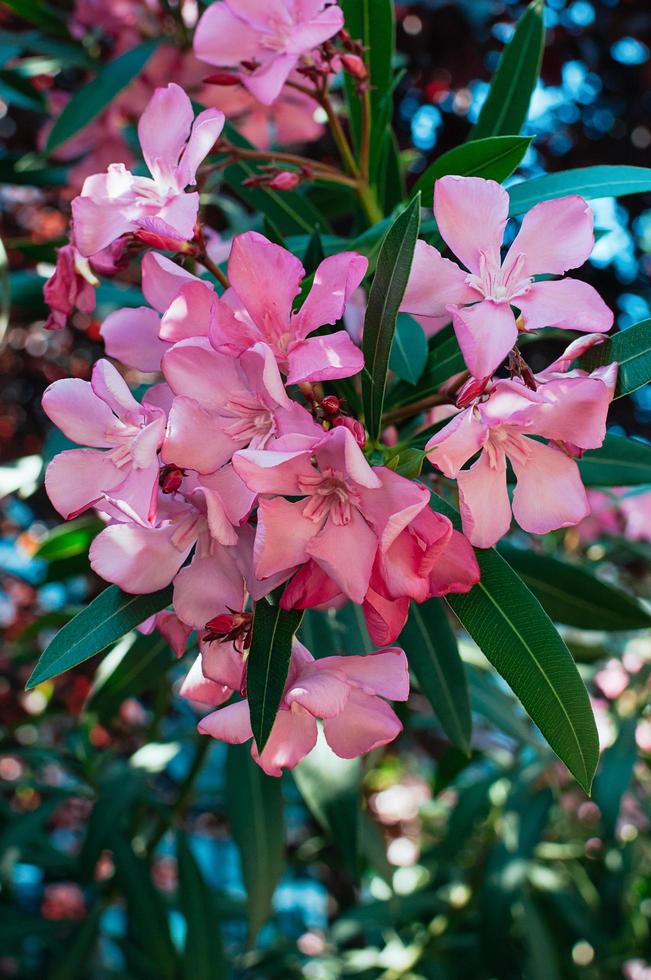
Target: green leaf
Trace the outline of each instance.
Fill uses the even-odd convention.
[[[282,610],[278,602],[279,597],[275,594],[256,603],[253,621],[251,644],[247,664],[247,693],[252,728],[258,751],[262,752],[272,729],[283,694],[288,675],[293,637],[300,625],[303,612],[299,610]]]
[[[607,630],[605,631],[639,629],[651,626],[651,617],[636,599],[624,592],[598,579],[579,565],[572,565],[550,556],[535,553],[504,542],[499,545],[498,550],[538,599],[545,610],[554,621],[582,629]]]
[[[589,167],[573,169],[530,179],[517,184],[509,188],[510,204],[510,215],[524,214],[539,202],[570,195],[577,194],[589,200],[604,197],[618,197],[651,191],[651,168],[625,165],[598,165]]]
[[[349,875],[356,881],[358,874],[359,816],[361,809],[361,787],[362,771],[361,758],[343,759],[334,754],[321,733],[314,749],[292,771],[295,782],[303,799],[314,818],[326,833],[330,841],[340,853]]]
[[[282,873],[284,858],[284,840],[281,780],[266,775],[252,759],[248,745],[230,745],[228,749],[226,765],[226,806],[231,830],[239,851],[244,881],[246,887],[249,930],[249,943],[253,941],[271,913],[271,900]]]
[[[362,376],[362,389],[366,426],[373,441],[378,440],[381,430],[381,421],[389,358],[399,308],[407,284],[420,224],[420,196],[418,195],[398,216],[389,229],[383,241],[369,295],[364,327],[363,348],[365,366]]]
[[[93,539],[105,526],[104,522],[92,517],[85,516],[55,527],[40,544],[34,557],[48,561],[60,560],[87,552]]]
[[[141,775],[120,764],[116,769],[112,769],[100,783],[97,799],[90,816],[86,823],[86,830],[79,857],[79,867],[82,880],[89,882],[93,880],[96,864],[103,849],[107,847],[109,840],[114,834],[125,816],[130,812],[142,786]]]
[[[170,937],[165,906],[161,896],[152,883],[150,868],[144,860],[136,856],[130,843],[120,835],[116,834],[111,842],[117,882],[126,900],[130,927],[129,931],[139,947],[155,965],[157,975],[168,980],[177,980],[177,956]]]
[[[412,196],[420,191],[426,204],[430,206],[435,180],[446,175],[477,176],[501,182],[511,175],[523,158],[532,141],[532,137],[508,136],[494,136],[472,141],[454,148],[438,157],[419,178],[412,191]]]
[[[544,5],[542,0],[533,0],[518,22],[514,35],[503,51],[486,100],[483,105],[477,122],[471,131],[469,139],[473,140],[491,136],[518,134],[526,119],[531,98],[539,75],[544,45]]]
[[[26,684],[27,690],[76,666],[107,647],[146,619],[165,608],[172,601],[172,590],[171,586],[157,592],[144,595],[132,595],[124,593],[114,584],[107,588],[57,633],[40,658]]]
[[[41,112],[45,110],[43,98],[28,79],[23,78],[14,71],[0,71],[0,96],[4,102],[20,108]]]
[[[633,392],[651,381],[651,319],[647,319],[609,336],[604,343],[596,345],[586,352],[579,360],[579,367],[591,371],[600,366],[615,362],[619,364],[615,395],[617,399]]]
[[[599,771],[594,783],[594,798],[601,812],[605,832],[610,839],[614,838],[623,795],[627,790],[631,781],[638,754],[635,736],[637,724],[637,718],[629,718],[623,720],[616,740],[603,754]]]
[[[468,685],[463,663],[459,654],[455,635],[450,625],[446,611],[439,599],[433,598],[422,604],[411,603],[409,618],[400,636],[400,644],[404,649],[422,692],[427,698],[452,744],[469,756],[472,725]]]
[[[365,48],[364,57],[369,73],[371,113],[371,143],[370,174],[373,183],[377,173],[383,150],[383,141],[391,122],[392,103],[391,94],[393,77],[392,60],[395,47],[395,13],[393,0],[342,0],[346,28],[354,40],[360,40]],[[360,98],[357,94],[355,80],[345,74],[345,81],[351,129],[355,145],[359,148],[361,125]]]
[[[538,601],[504,559],[493,549],[476,552],[481,574],[480,582],[466,595],[447,596],[446,600],[464,627],[519,699],[549,744],[588,793],[599,756],[598,736],[588,694],[568,649]],[[431,505],[459,525],[458,513],[440,498],[432,496]]]
[[[66,36],[67,32],[62,18],[49,6],[39,0],[4,0],[5,4],[20,17],[50,33]]]
[[[158,632],[145,636],[139,635],[127,649],[120,649],[122,644],[104,658],[97,671],[85,706],[86,710],[96,713],[101,721],[105,722],[113,718],[124,700],[129,697],[139,697],[146,691],[154,688],[168,671],[176,659],[167,642]]]
[[[102,905],[97,903],[87,916],[75,929],[73,933],[61,946],[58,954],[48,974],[49,980],[82,980],[88,976],[89,965],[92,961],[92,956],[99,933],[100,922],[104,909]]]
[[[45,153],[50,154],[100,114],[112,101],[119,92],[123,89],[140,73],[151,56],[158,46],[159,39],[147,41],[130,49],[105,65],[93,79],[82,86],[66,105],[54,124],[46,142]]]
[[[602,446],[598,449],[586,451],[578,463],[582,480],[586,486],[632,486],[651,483],[651,445],[640,440],[612,434],[607,434]]]
[[[411,384],[417,383],[425,367],[428,354],[427,340],[422,327],[410,314],[399,313],[397,318],[395,331],[391,348],[389,367],[397,377]]]
[[[224,169],[223,181],[241,200],[248,204],[256,211],[267,217],[277,228],[281,234],[306,234],[310,237],[316,227],[328,231],[328,222],[322,213],[299,191],[276,191],[266,187],[245,187],[242,182],[258,173],[258,169],[252,161],[242,160]],[[233,145],[247,149],[254,148],[231,124],[226,123],[223,134]]]
[[[195,859],[185,835],[179,834],[177,838],[177,851],[180,905],[187,925],[182,962],[182,977],[186,980],[214,980],[218,977],[228,977],[228,966],[224,952],[219,921],[219,913],[213,892],[206,882]]]
[[[402,383],[393,386],[387,397],[387,405],[391,407],[418,401],[436,392],[443,383],[449,380],[452,376],[465,370],[465,363],[451,325],[437,333],[429,342],[429,351],[423,372],[417,385]]]

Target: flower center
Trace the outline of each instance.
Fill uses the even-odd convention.
[[[523,269],[525,258],[522,254],[518,255],[514,262],[507,268],[489,257],[482,251],[480,255],[480,271],[478,275],[472,273],[466,277],[467,284],[476,289],[487,299],[500,303],[509,302],[527,291],[531,284],[531,279],[523,275]]]
[[[524,464],[531,457],[528,441],[519,430],[509,426],[500,426],[491,430],[485,449],[488,455],[489,465],[495,470],[501,463],[505,454],[517,463]]]
[[[317,523],[324,522],[328,517],[337,525],[347,525],[351,521],[353,508],[359,505],[359,497],[355,490],[349,486],[341,473],[331,468],[298,478],[300,492],[309,497],[303,509],[303,516]]]
[[[264,448],[276,431],[275,419],[269,409],[253,398],[240,397],[229,400],[220,414],[226,419],[233,419],[224,426],[224,432],[234,440],[243,444],[251,444],[255,448]]]

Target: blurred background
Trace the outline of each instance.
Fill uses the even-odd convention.
[[[591,690],[604,754],[592,800],[577,787],[467,637],[459,637],[471,684],[475,732],[470,760],[450,747],[423,697],[413,694],[408,728],[396,743],[360,762],[336,766],[318,753],[280,781],[263,778],[244,752],[197,739],[194,708],[177,696],[184,669],[157,636],[131,635],[97,661],[25,694],[24,682],[52,634],[102,587],[87,569],[87,549],[99,524],[85,517],[63,536],[42,489],[43,465],[64,446],[40,409],[40,395],[49,382],[69,375],[86,378],[100,351],[98,324],[112,308],[141,303],[137,281],[125,275],[101,284],[94,314],[76,313],[63,330],[47,331],[42,289],[68,229],[69,203],[86,175],[136,155],[135,122],[155,86],[173,79],[212,104],[225,96],[201,87],[205,70],[194,62],[173,3],[155,0],[82,0],[56,4],[78,46],[60,40],[44,4],[28,1],[0,7],[0,187],[2,304],[0,314],[0,602],[0,977],[106,978],[157,977],[460,978],[651,978],[651,715],[647,715],[651,648],[649,632],[626,633],[590,618],[560,627]],[[515,179],[597,163],[651,165],[651,7],[647,0],[547,0],[545,58],[525,131],[536,138]],[[463,141],[478,113],[500,53],[525,5],[494,0],[428,1],[398,5],[398,48],[403,74],[396,90],[395,125],[410,180],[440,153]],[[593,493],[594,515],[580,527],[547,536],[539,546],[552,557],[558,552],[644,600],[651,600],[651,489],[629,495]],[[614,310],[620,329],[651,316],[651,195],[593,201],[598,242],[585,274]],[[106,59],[162,32],[167,41],[107,112],[47,161],[40,154],[51,120],[88,76],[83,51]],[[344,629],[312,612],[302,628],[325,653],[362,649],[367,641],[352,613]],[[611,431],[651,438],[651,393],[648,386],[616,404]],[[231,105],[251,139],[292,141],[295,115],[259,120],[249,105]],[[248,217],[226,199],[215,208],[216,227],[245,228]],[[316,119],[310,153],[327,158],[333,153]],[[197,949],[196,963],[181,975],[176,952],[187,942]],[[247,920],[262,924],[270,900],[274,911],[253,942],[247,940]],[[264,827],[251,825],[253,800],[263,801]]]

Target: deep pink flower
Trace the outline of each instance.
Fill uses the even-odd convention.
[[[613,315],[594,289],[586,283],[571,279],[536,281],[534,277],[544,274],[560,275],[585,263],[594,245],[592,209],[581,197],[573,196],[539,203],[524,218],[522,226],[502,263],[500,251],[509,210],[509,194],[497,182],[475,177],[446,176],[435,182],[434,213],[441,236],[466,269],[441,256],[437,249],[419,240],[402,309],[415,315],[451,318],[467,367],[476,378],[490,377],[511,350],[519,332],[512,306],[521,311],[524,331],[548,326],[591,332],[606,332],[613,324]]]
[[[408,665],[404,651],[395,647],[364,656],[329,657],[315,660],[307,649],[295,639],[285,692],[269,738],[261,755],[252,745],[252,756],[268,775],[280,776],[284,767],[292,768],[313,749],[317,738],[317,719],[322,719],[325,738],[333,751],[342,758],[353,758],[392,741],[403,730],[400,721],[385,699],[405,701],[409,693]],[[198,726],[200,732],[233,744],[241,744],[252,738],[248,701],[242,700],[219,709],[203,719]]]
[[[223,129],[224,115],[217,109],[208,109],[199,114],[195,120],[190,100],[180,87],[172,83],[165,88],[157,89],[140,119],[138,129],[141,147],[152,177],[138,177],[129,172],[123,164],[111,164],[106,173],[91,175],[84,183],[81,194],[72,203],[75,239],[80,252],[87,256],[99,251],[126,233],[140,231],[175,241],[187,241],[193,237],[199,205],[198,192],[185,193],[185,188],[195,183],[196,171]]]
[[[163,374],[176,396],[171,407],[162,455],[165,462],[202,473],[212,473],[229,461],[236,450],[249,446],[254,449],[264,449],[283,434],[301,433],[317,441],[323,434],[323,429],[315,423],[307,410],[288,397],[273,354],[266,344],[258,343],[236,358],[216,352],[207,340],[196,338],[181,341],[170,348],[163,358]]]
[[[46,329],[63,329],[70,314],[76,309],[89,314],[95,309],[95,288],[99,283],[90,266],[88,259],[83,257],[71,243],[58,249],[55,271],[43,288],[44,299],[50,310],[46,324]]]
[[[44,411],[70,440],[91,448],[64,451],[53,458],[46,471],[45,486],[53,505],[67,520],[97,503],[106,493],[118,494],[145,515],[150,512],[157,489],[159,469],[157,454],[162,443],[166,424],[165,413],[155,402],[155,391],[140,404],[134,398],[124,380],[109,362],[102,359],[95,364],[90,382],[70,378],[54,382],[45,391],[42,401]]]
[[[518,380],[497,381],[486,398],[460,412],[426,444],[429,460],[447,476],[457,480],[464,531],[474,545],[485,548],[494,545],[509,529],[512,509],[514,517],[524,530],[538,534],[576,524],[589,513],[589,505],[576,462],[567,454],[601,446],[605,435],[606,417],[614,386],[616,364],[600,369],[589,376],[580,371],[562,372],[568,361],[562,358],[539,376],[535,393]],[[512,508],[507,489],[506,459],[512,464],[516,479]],[[479,451],[479,457],[469,469],[461,469]],[[531,436],[545,437],[550,443],[539,441]],[[561,365],[561,371],[551,369]]]
[[[267,0],[263,4],[253,0],[221,0],[210,5],[201,17],[194,34],[194,52],[199,59],[217,67],[239,67],[241,80],[248,90],[263,104],[270,105],[278,96],[288,77],[303,56],[335,35],[343,26],[344,20],[341,8],[328,0]]]
[[[348,377],[359,372],[363,365],[363,356],[344,330],[321,336],[309,337],[320,325],[337,323],[342,317],[349,297],[364,277],[368,265],[367,258],[353,252],[342,253],[325,258],[316,270],[312,287],[299,312],[292,312],[292,304],[298,294],[305,272],[299,260],[288,251],[255,232],[248,232],[234,238],[228,266],[230,287],[216,304],[214,322],[209,333],[215,349],[237,355],[260,340],[270,346],[289,384]]]
[[[350,432],[344,428],[334,428],[316,445],[299,436],[278,441],[270,450],[241,450],[233,456],[233,467],[250,490],[261,495],[255,548],[256,574],[261,579],[284,571],[286,577],[299,566],[311,559],[338,585],[339,590],[355,602],[361,603],[366,595],[378,546],[386,551],[404,527],[427,505],[429,494],[425,487],[403,478],[384,468],[371,468]]]

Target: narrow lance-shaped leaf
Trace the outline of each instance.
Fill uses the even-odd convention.
[[[252,638],[247,663],[247,694],[250,712],[251,725],[258,750],[262,752],[273,726],[287,680],[291,656],[292,641],[302,619],[302,611],[280,609],[278,593],[274,594],[257,602],[253,619]]]
[[[598,735],[588,695],[569,650],[538,601],[504,559],[493,549],[476,551],[481,575],[480,581],[467,595],[447,596],[446,600],[464,627],[496,669],[511,687],[547,741],[585,790],[589,792],[599,755]],[[459,515],[451,506],[433,495],[430,502],[434,509],[445,514],[459,527]]]
[[[487,97],[477,121],[470,134],[470,140],[499,135],[518,134],[526,119],[530,101],[539,75],[544,43],[544,0],[533,0],[518,22],[514,35],[503,51]]]
[[[464,666],[459,654],[457,643],[444,607],[439,599],[433,598],[421,605],[412,602],[408,620],[400,636],[400,644],[404,647],[408,660],[423,693],[428,699],[443,728],[453,745],[469,755],[472,725],[468,687]]]
[[[248,745],[231,745],[228,749],[226,765],[226,805],[231,831],[239,851],[247,897],[249,928],[249,942],[252,943],[261,927],[270,915],[273,894],[282,874],[284,853],[284,830],[281,780],[267,775],[253,760]]]
[[[536,596],[549,616],[557,622],[583,629],[611,630],[626,630],[637,629],[651,626],[651,617],[634,597],[596,578],[582,566],[570,564],[552,556],[539,554],[505,543],[498,545],[498,550]]]
[[[104,66],[94,79],[83,85],[66,105],[54,124],[49,134],[45,148],[47,154],[51,153],[100,114],[112,101],[140,72],[159,44],[157,39],[147,41],[127,51]]]
[[[651,445],[640,440],[612,434],[607,434],[603,444],[599,449],[586,451],[578,462],[582,480],[586,486],[598,486],[609,487],[634,486],[642,484],[651,484]]]
[[[363,347],[365,366],[362,376],[362,389],[366,426],[373,441],[378,440],[381,430],[381,421],[389,359],[399,309],[407,284],[420,224],[420,194],[398,216],[389,229],[382,244],[372,285],[370,290],[364,326]]]
[[[597,367],[614,362],[618,362],[618,373],[615,395],[616,399],[631,393],[651,381],[651,319],[646,319],[607,338],[604,343],[596,345],[583,355],[579,362],[580,366],[586,370],[591,371]]]
[[[224,952],[215,897],[203,876],[185,835],[179,834],[177,838],[177,852],[179,879],[179,899],[187,927],[182,960],[182,975],[185,980],[210,980],[228,975],[228,967]]]
[[[145,595],[131,595],[123,592],[114,584],[106,589],[57,633],[38,661],[26,685],[27,690],[76,666],[107,647],[148,618],[166,607],[172,601],[172,587]]]
[[[412,191],[412,196],[421,191],[425,204],[430,205],[435,181],[446,175],[476,176],[501,182],[511,175],[521,161],[530,145],[532,137],[505,135],[473,140],[452,149],[441,155],[425,170],[416,183]]]
[[[589,200],[604,197],[618,197],[651,191],[651,168],[628,165],[598,165],[589,167],[573,169],[530,179],[517,184],[509,188],[510,205],[510,215],[524,214],[539,202],[569,195],[577,194]]]

